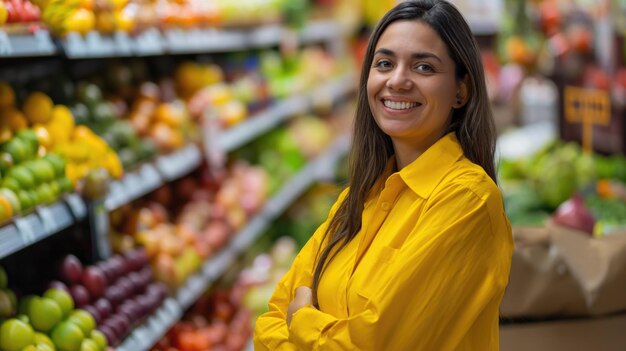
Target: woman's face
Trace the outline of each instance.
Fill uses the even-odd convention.
[[[382,34],[376,46],[367,84],[367,93],[370,108],[378,125],[392,140],[397,152],[399,145],[420,154],[437,141],[445,132],[450,121],[452,107],[459,107],[458,96],[464,100],[466,92],[465,85],[462,81],[457,81],[455,73],[455,64],[448,54],[447,46],[429,25],[419,21],[402,20],[389,25]]]

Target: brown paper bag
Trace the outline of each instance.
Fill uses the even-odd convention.
[[[548,223],[547,227],[535,228],[514,228],[513,233],[515,244],[510,279],[501,307],[502,318],[554,318],[570,316],[593,316],[613,313],[626,310],[626,233],[597,238],[592,238],[587,234]]]

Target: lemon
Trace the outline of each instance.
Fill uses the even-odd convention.
[[[23,110],[26,116],[31,123],[47,123],[51,119],[52,115],[52,110],[54,105],[52,99],[44,93],[37,91],[30,94],[26,99],[23,106]]]
[[[95,16],[93,12],[89,10],[81,8],[75,10],[65,19],[64,24],[67,31],[72,32],[77,32],[82,34],[86,34],[95,28]]]
[[[63,105],[55,105],[52,111],[52,117],[48,124],[54,124],[67,129],[70,134],[75,126],[74,118],[71,110],[67,106]]]

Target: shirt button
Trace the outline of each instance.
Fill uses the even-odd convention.
[[[387,211],[391,208],[391,204],[388,202],[383,202],[381,205],[381,207],[383,211]]]

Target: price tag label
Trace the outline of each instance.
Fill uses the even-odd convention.
[[[116,31],[113,38],[115,45],[117,55],[131,55],[133,52],[133,44],[132,40],[126,32],[120,31]]]
[[[143,183],[145,183],[148,192],[154,190],[160,186],[161,186],[162,182],[158,172],[155,167],[151,164],[143,164],[139,172]]]
[[[59,230],[59,225],[52,212],[47,206],[42,206],[37,208],[36,212],[38,213],[43,225],[45,233],[49,236]]]
[[[75,218],[79,220],[83,219],[86,215],[87,210],[84,202],[82,198],[78,194],[74,193],[66,194],[66,201],[72,212]]]
[[[13,53],[13,49],[11,43],[11,42],[7,33],[1,30],[0,31],[0,56],[9,56]]]
[[[15,225],[11,224],[6,224],[0,227],[0,259],[7,256],[22,248],[24,244],[18,229]]]
[[[163,52],[163,49],[161,45],[162,39],[159,33],[154,27],[145,31],[136,38],[137,46],[139,55],[146,55],[159,54]]]
[[[15,226],[16,226],[22,238],[23,242],[27,244],[31,244],[36,241],[35,229],[32,224],[27,217],[20,217],[14,219]]]
[[[129,196],[132,200],[136,199],[142,196],[145,192],[145,185],[140,177],[135,173],[128,173],[124,176],[123,180],[125,191]]]
[[[38,30],[34,32],[34,37],[37,49],[41,52],[49,52],[51,53],[55,51],[55,50],[54,46],[50,37],[50,33],[46,30]]]
[[[75,32],[69,32],[66,37],[66,51],[68,56],[73,57],[82,57],[86,55],[87,51],[87,47],[83,39],[79,33]]]

